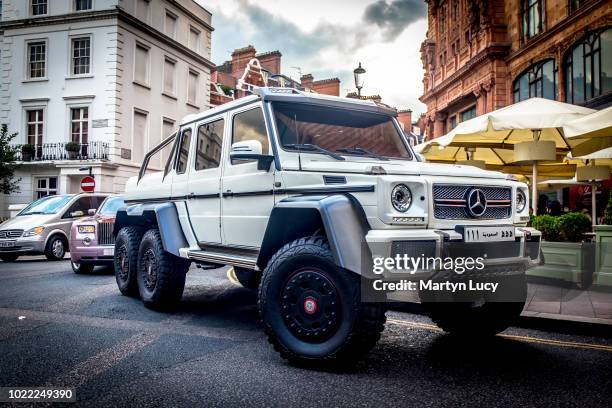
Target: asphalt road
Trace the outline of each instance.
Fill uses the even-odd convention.
[[[194,268],[188,275],[186,289],[180,308],[169,315],[144,309],[140,301],[119,295],[111,271],[101,269],[86,277],[73,274],[67,261],[49,262],[40,258],[26,258],[15,263],[0,263],[0,386],[69,386],[75,388],[79,405],[88,406],[338,406],[553,406],[610,407],[612,399],[612,337],[605,334],[580,335],[515,327],[486,342],[462,344],[437,330],[428,319],[417,314],[388,312],[388,322],[380,342],[373,352],[350,368],[320,371],[289,366],[268,344],[258,325],[255,294],[227,280],[225,269],[202,271]]]

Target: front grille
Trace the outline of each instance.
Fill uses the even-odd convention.
[[[434,217],[438,219],[502,219],[511,217],[512,204],[512,195],[510,187],[479,186],[459,185],[445,185],[437,184],[433,186],[434,212]],[[487,201],[487,208],[482,216],[474,218],[470,216],[467,210],[466,195],[473,188],[477,188],[483,192]]]
[[[20,230],[14,229],[12,230],[1,230],[0,233],[0,239],[15,239],[21,237],[23,233],[23,230]]]
[[[397,254],[401,256],[406,255],[413,258],[426,257],[436,257],[436,240],[425,240],[423,241],[393,241],[391,249],[391,257],[395,258]]]
[[[113,235],[114,223],[105,223],[98,223],[98,245],[114,245],[115,239]]]

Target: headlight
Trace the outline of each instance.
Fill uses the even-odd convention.
[[[406,185],[402,184],[398,184],[393,188],[391,196],[391,201],[393,206],[397,211],[402,212],[406,212],[409,208],[411,204],[412,200],[412,195],[410,189]]]
[[[524,192],[521,189],[517,190],[516,203],[516,211],[519,213],[523,212],[526,206],[527,202],[526,196]]]
[[[45,228],[41,226],[37,226],[39,227],[36,227],[26,231],[23,235],[25,237],[35,236],[41,234],[44,230]]]
[[[95,233],[95,226],[93,225],[79,225],[78,228],[78,233]]]

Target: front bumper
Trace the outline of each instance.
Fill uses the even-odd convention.
[[[0,254],[12,254],[27,255],[43,254],[45,250],[45,246],[46,242],[45,237],[39,236],[35,237],[31,237],[5,240],[0,240]]]
[[[76,263],[101,264],[112,264],[114,257],[114,246],[110,245],[90,246],[77,246],[73,241],[70,245],[70,249],[71,260]]]
[[[539,263],[541,232],[529,227],[514,227],[514,241],[502,241],[482,243],[465,243],[462,234],[454,230],[419,229],[409,230],[370,230],[366,236],[366,241],[373,258],[393,258],[399,255],[406,255],[411,258],[432,257],[446,258],[469,257],[484,257],[484,264],[487,270],[491,271],[499,269],[493,267],[504,266],[517,266],[511,270],[523,271],[527,268],[535,266]],[[413,274],[421,278],[435,275],[444,269],[435,265],[430,268],[422,268],[414,271]]]

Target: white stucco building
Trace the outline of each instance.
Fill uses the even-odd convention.
[[[211,13],[192,0],[3,0],[0,33],[0,123],[6,123],[10,131],[19,133],[14,143],[32,145],[29,152],[24,149],[19,173],[21,192],[10,196],[0,195],[0,217],[7,215],[8,204],[26,203],[42,195],[80,192],[80,179],[88,173],[79,169],[91,166],[97,184],[96,191],[121,192],[127,179],[136,173],[146,151],[171,133],[185,115],[209,108],[210,95]],[[69,141],[79,145],[66,146]],[[77,150],[71,153],[66,148]]]

